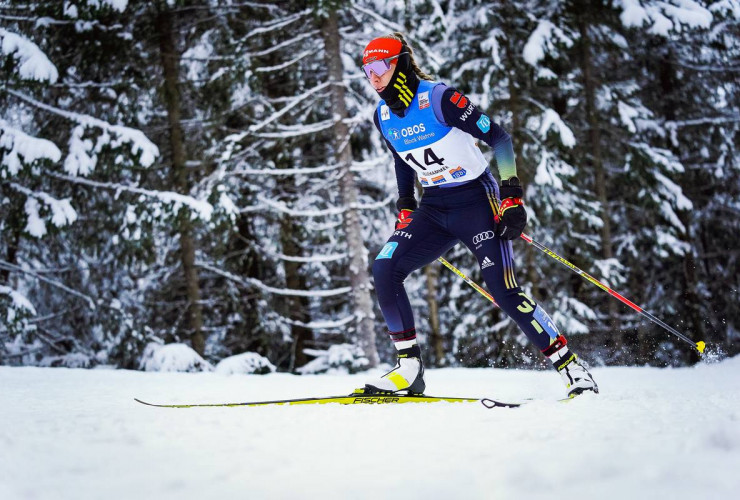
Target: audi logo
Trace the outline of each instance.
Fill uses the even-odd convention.
[[[493,231],[485,231],[474,236],[473,240],[473,244],[477,245],[483,241],[490,240],[488,239],[493,239],[495,235]]]

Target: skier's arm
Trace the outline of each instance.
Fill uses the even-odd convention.
[[[493,149],[495,158],[501,179],[506,180],[517,175],[513,146],[510,135],[506,131],[478,109],[471,101],[455,88],[439,85],[434,90],[432,98],[435,113],[443,122],[449,126],[458,128],[489,145]]]
[[[440,84],[433,91],[432,100],[435,113],[440,120],[450,126],[458,128],[489,145],[493,149],[500,176],[502,180],[499,190],[501,202],[494,216],[496,221],[496,235],[507,240],[519,238],[526,224],[527,216],[523,206],[523,190],[517,176],[512,141],[508,133],[498,125],[494,123],[463,95],[454,88],[445,88]]]
[[[418,206],[414,194],[414,188],[416,175],[412,168],[407,165],[385,137],[383,138],[392,154],[394,159],[396,177],[399,197],[396,204],[398,210],[415,210]],[[382,133],[376,112],[373,116],[376,128]]]

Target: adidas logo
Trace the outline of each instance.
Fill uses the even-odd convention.
[[[481,269],[485,269],[494,265],[496,264],[492,261],[486,256],[486,258],[485,256],[481,265]]]

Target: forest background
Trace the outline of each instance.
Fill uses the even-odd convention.
[[[740,166],[737,156],[740,115],[740,2],[679,0],[347,1],[110,0],[0,1],[0,365],[143,368],[160,345],[187,344],[209,364],[252,351],[282,371],[314,372],[342,366],[354,372],[393,358],[375,299],[369,265],[392,231],[396,193],[392,159],[371,121],[378,99],[359,69],[362,49],[372,37],[402,30],[424,70],[460,90],[512,135],[529,215],[528,234],[695,340],[705,340],[714,352],[740,353]],[[542,303],[579,353],[593,364],[685,365],[698,361],[691,348],[525,242],[514,242],[519,279],[527,293]],[[543,367],[542,357],[510,320],[455,275],[435,262],[406,280],[428,365]],[[460,245],[445,257],[480,284],[478,264]]]

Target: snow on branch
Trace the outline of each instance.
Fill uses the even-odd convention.
[[[241,41],[245,41],[257,35],[262,34],[281,29],[297,21],[311,13],[311,9],[306,9],[289,17],[287,17],[279,20],[270,25],[250,30],[248,34],[241,39]]]
[[[264,67],[259,67],[255,69],[255,72],[260,73],[268,72],[279,71],[283,70],[298,62],[306,57],[316,53],[315,47],[303,52],[292,59],[282,63],[274,66]]]
[[[665,149],[652,146],[646,143],[636,143],[632,145],[647,156],[656,164],[663,166],[668,171],[681,173],[685,170],[683,165],[675,156],[671,151]]]
[[[535,183],[539,185],[550,185],[559,190],[564,186],[560,176],[567,177],[574,175],[575,169],[571,165],[554,155],[547,152],[547,150],[543,150],[541,159],[536,169],[535,179]]]
[[[128,192],[138,194],[157,199],[164,203],[175,205],[175,210],[184,205],[194,212],[201,219],[205,221],[209,220],[213,212],[213,206],[206,201],[197,199],[190,196],[168,191],[163,191],[149,190],[133,186],[127,186],[122,184],[99,182],[83,178],[52,173],[48,173],[47,175],[61,180],[93,187],[106,189],[118,192]]]
[[[330,86],[332,82],[325,82],[307,91],[300,95],[293,97],[289,103],[278,111],[259,123],[249,127],[247,131],[227,136],[224,140],[227,142],[238,142],[248,135],[257,131],[284,115],[293,108],[304,102],[306,98]]]
[[[740,122],[740,112],[735,114],[713,117],[706,117],[686,120],[674,121],[669,121],[665,123],[666,128],[672,128],[674,129],[680,127],[700,125],[709,124],[713,124],[717,125],[727,123]]]
[[[623,10],[619,17],[623,25],[628,28],[635,27],[648,27],[648,32],[657,35],[668,36],[671,31],[681,31],[682,24],[691,28],[709,28],[713,20],[712,12],[693,0],[683,0],[661,1],[650,0],[646,1],[636,0],[617,0],[617,6]]]
[[[91,309],[95,310],[96,308],[95,301],[90,297],[70,288],[65,285],[54,280],[52,280],[32,271],[15,265],[5,261],[0,260],[0,269],[27,274],[41,281],[86,301]]]
[[[302,257],[282,254],[278,253],[273,253],[270,255],[281,260],[300,263],[310,263],[333,262],[342,260],[348,257],[347,253],[320,255],[314,255],[306,257]]]
[[[9,287],[0,285],[0,295],[5,295],[9,296],[13,304],[13,308],[17,310],[24,310],[32,315],[36,315],[36,311],[33,305],[25,296]]]
[[[260,247],[259,251],[272,258],[290,262],[305,263],[312,263],[335,262],[348,258],[348,253],[344,253],[321,255],[320,254],[302,257],[304,256],[287,255],[274,252],[268,248],[264,247]]]
[[[155,158],[159,156],[159,151],[156,145],[147,138],[144,133],[139,130],[120,125],[113,125],[103,120],[82,114],[64,110],[48,105],[36,100],[29,96],[11,89],[4,89],[10,94],[36,107],[71,120],[79,125],[74,129],[70,143],[70,154],[65,161],[65,170],[72,175],[85,174],[94,165],[93,158],[89,155],[100,151],[103,146],[119,147],[124,143],[131,143],[131,152],[135,155],[140,153],[140,164],[147,167],[154,163]],[[82,140],[82,135],[86,127],[93,127],[101,129],[104,133],[94,146],[90,140]]]
[[[18,63],[18,67],[17,72],[21,79],[27,80],[44,81],[51,83],[55,83],[58,78],[58,70],[41,49],[34,43],[22,36],[0,28],[0,49],[3,56],[12,56]]]
[[[554,24],[547,20],[540,20],[536,28],[529,37],[524,47],[522,54],[525,61],[533,67],[537,67],[540,60],[545,57],[546,52],[553,52],[558,41],[569,47],[573,46],[573,41],[559,28]]]
[[[62,227],[74,223],[77,219],[77,214],[70,203],[70,199],[58,200],[44,192],[38,191],[32,191],[16,183],[11,183],[10,187],[27,196],[25,208],[28,221],[25,229],[28,233],[37,238],[44,236],[47,232],[45,223],[39,214],[39,206],[36,200],[40,200],[50,208],[52,215],[52,223],[57,227]]]
[[[722,14],[733,17],[740,20],[740,0],[720,0],[716,2],[709,6],[709,10],[713,12]]]
[[[347,294],[351,292],[352,287],[344,287],[328,290],[302,290],[279,288],[275,288],[265,284],[255,278],[241,277],[210,265],[201,261],[197,261],[196,266],[214,273],[218,275],[247,287],[256,287],[263,291],[273,294],[285,296],[318,297],[327,297]]]
[[[243,175],[247,176],[258,175],[286,176],[293,175],[313,174],[337,170],[343,165],[335,164],[316,167],[301,168],[285,169],[237,169],[230,172],[230,175]],[[390,161],[388,157],[380,157],[362,162],[353,162],[350,170],[354,172],[359,172],[371,169],[384,162]]]
[[[0,165],[7,168],[0,170],[0,178],[5,178],[8,172],[11,176],[15,176],[20,170],[22,166],[21,161],[29,165],[38,160],[47,159],[53,162],[58,162],[61,158],[61,151],[53,142],[31,136],[13,127],[7,122],[0,118],[0,150],[5,150]]]
[[[310,329],[327,329],[343,327],[350,323],[357,318],[355,315],[350,315],[341,319],[333,321],[312,321],[307,323],[283,317],[279,317],[280,320],[288,324],[302,327]]]
[[[572,148],[576,143],[575,137],[572,131],[562,120],[559,114],[552,109],[533,99],[524,97],[526,100],[532,103],[542,110],[543,114],[538,119],[534,117],[529,120],[527,127],[531,130],[538,130],[540,136],[544,139],[550,130],[554,128],[560,138],[561,143],[568,148]]]
[[[693,204],[690,199],[685,196],[680,186],[659,172],[653,172],[656,178],[659,182],[659,189],[667,198],[671,198],[677,209],[687,211],[693,209]],[[668,217],[674,225],[683,229],[684,227],[677,217],[673,216]]]
[[[270,47],[260,51],[251,53],[246,53],[242,56],[247,57],[261,57],[267,55],[271,53],[285,48],[289,46],[302,41],[308,38],[315,39],[319,32],[318,30],[314,30],[309,32],[301,34],[301,35],[290,39],[279,44],[270,46]]]
[[[254,134],[256,137],[265,138],[274,138],[279,139],[286,138],[299,137],[307,135],[311,135],[333,127],[335,122],[333,119],[326,120],[306,125],[304,124],[300,124],[293,126],[284,126],[280,127],[281,131],[273,132],[266,132]]]
[[[347,207],[336,207],[323,210],[300,210],[287,207],[285,203],[272,200],[261,195],[258,195],[258,201],[277,212],[296,217],[318,217],[343,214],[347,209]],[[373,210],[387,207],[390,202],[396,197],[392,194],[379,202],[368,204],[353,204],[349,207],[359,210]],[[254,211],[254,207],[247,207],[242,211]]]

